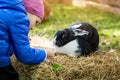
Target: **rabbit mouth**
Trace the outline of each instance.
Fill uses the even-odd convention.
[[[69,39],[67,40],[63,41],[65,40],[55,40],[54,43],[55,46],[62,47],[70,43],[71,42],[72,42],[77,39],[73,39],[69,41]]]
[[[63,42],[59,40],[59,41],[56,40],[56,36],[53,40],[53,42],[54,46],[58,46],[59,47],[63,46]]]
[[[55,41],[54,44],[59,47],[63,46],[64,45],[63,41]]]

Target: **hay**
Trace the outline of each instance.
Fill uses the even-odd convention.
[[[27,65],[20,63],[16,60],[14,56],[12,57],[13,61],[13,64],[15,68],[18,72],[20,76],[20,80],[84,80],[82,79],[89,80],[107,80],[116,80],[120,79],[120,54],[115,51],[109,52],[105,52],[99,51],[95,53],[88,57],[83,57],[77,58],[71,57],[64,55],[57,55],[50,60],[50,62],[44,62],[39,65]],[[61,69],[55,70],[54,71],[53,67],[54,64],[58,64],[60,68]]]

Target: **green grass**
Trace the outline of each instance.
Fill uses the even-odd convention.
[[[52,15],[49,20],[49,21],[43,23],[37,26],[34,30],[30,32],[30,35],[34,35],[45,36],[48,38],[52,38],[57,30],[63,29],[70,26],[72,24],[76,22],[82,21],[83,22],[87,22],[93,25],[98,30],[100,37],[100,48],[102,48],[104,50],[115,49],[119,51],[120,51],[120,15],[115,14],[101,10],[95,8],[85,7],[77,7],[68,5],[56,4],[58,5],[53,4],[52,6],[51,4],[52,10]]]

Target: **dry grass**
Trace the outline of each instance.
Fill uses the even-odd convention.
[[[57,55],[50,60],[50,62],[44,62],[39,65],[27,65],[20,63],[13,57],[12,56],[13,62],[13,64],[17,71],[19,72],[21,80],[120,80],[120,54],[115,51],[111,51],[105,52],[99,51],[95,53],[88,57],[83,57],[77,58],[71,57],[64,55]],[[40,37],[39,39],[40,43],[37,40],[36,47],[37,47],[41,46],[37,44],[40,44],[42,45],[42,40],[45,42],[45,39],[46,41],[46,43],[50,43],[48,42],[50,41],[44,38],[40,41]],[[60,68],[61,69],[55,70],[53,69],[53,65],[56,64],[58,64]],[[36,43],[36,40],[39,38],[35,37],[31,39],[34,39]],[[42,46],[44,46],[49,45],[47,44]],[[35,47],[35,42],[34,45]],[[51,42],[50,45],[51,47]],[[34,42],[33,40],[32,42]],[[52,46],[51,48],[53,48]],[[31,44],[32,46],[32,43]]]

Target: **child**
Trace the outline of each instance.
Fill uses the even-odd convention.
[[[24,0],[24,5],[27,11],[27,14],[30,20],[31,25],[30,23],[30,29],[34,29],[33,28],[35,25],[47,20],[49,18],[51,11],[50,4],[45,0]]]
[[[37,49],[31,48],[30,45],[28,37],[29,29],[29,19],[28,19],[26,11],[24,7],[24,3],[23,0],[0,0],[0,80],[19,80],[19,77],[17,72],[16,72],[12,66],[11,62],[10,57],[13,53],[13,51],[15,55],[18,60],[23,63],[28,64],[39,64],[45,60],[46,58],[50,58],[50,57],[54,56],[54,51],[49,49],[49,50]],[[32,25],[31,26],[32,28]]]

